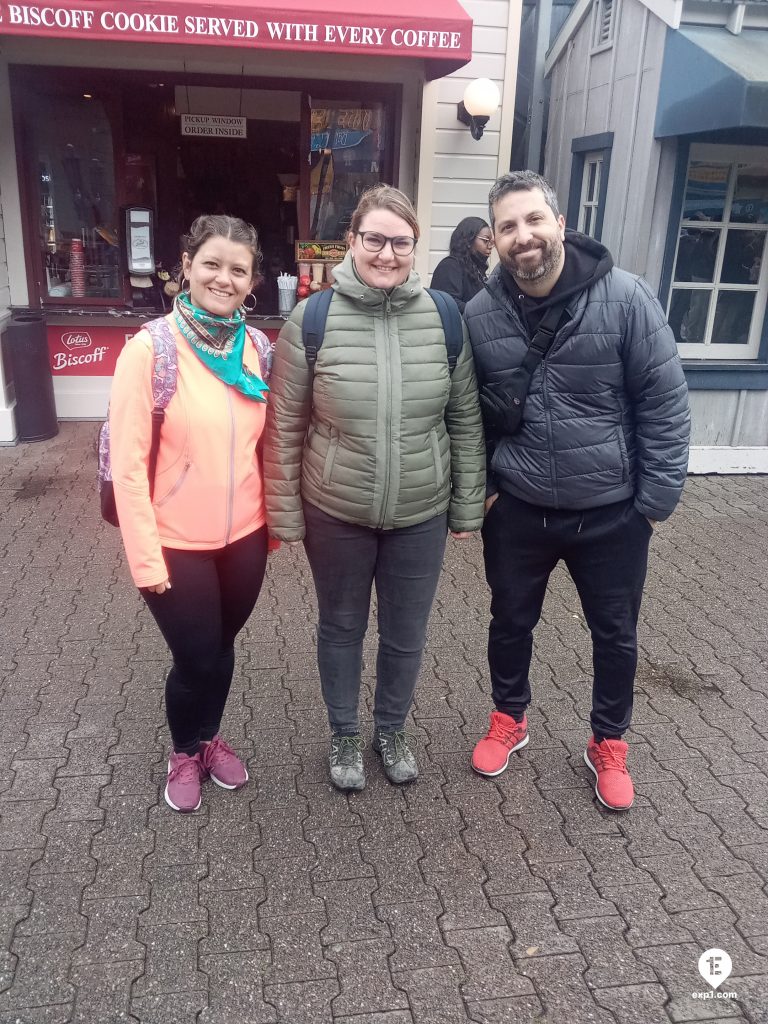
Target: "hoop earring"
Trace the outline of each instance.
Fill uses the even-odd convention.
[[[242,304],[241,308],[247,313],[253,313],[256,309],[258,303],[255,295],[251,291]],[[253,299],[253,304],[249,306],[245,304],[248,298]]]
[[[188,294],[191,290],[191,283],[189,278],[184,278],[182,284],[182,291]]]

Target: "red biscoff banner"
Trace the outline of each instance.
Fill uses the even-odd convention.
[[[278,7],[242,0],[214,3],[209,0],[137,0],[115,3],[98,0],[94,2],[48,4],[0,3],[0,34],[80,39],[243,46],[265,49],[418,57],[429,61],[435,73],[444,74],[468,62],[472,56],[472,22],[457,0],[423,0],[418,6],[410,0],[390,0],[385,4],[363,0],[326,0],[314,7],[305,0],[281,0]]]

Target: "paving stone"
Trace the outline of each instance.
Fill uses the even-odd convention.
[[[160,994],[133,998],[131,1004],[132,1019],[138,1019],[143,1024],[197,1024],[201,1013],[207,1006],[207,994],[203,991],[181,991],[170,994]],[[254,1020],[254,1024],[262,1023]]]
[[[468,1002],[468,1010],[470,1014],[470,1019],[478,1024],[540,1024],[545,1024],[546,1020],[543,1007],[538,997],[532,996],[517,997]]]
[[[55,805],[49,801],[9,801],[0,803],[0,850],[23,850],[36,847],[44,848],[46,841],[42,832],[42,821]]]
[[[86,920],[80,913],[80,906],[84,892],[93,880],[92,872],[85,871],[60,875],[42,874],[31,875],[27,883],[33,894],[29,916],[17,926],[16,936],[40,936],[66,934],[71,938],[78,937],[74,945],[81,945],[85,938]]]
[[[141,960],[129,961],[82,963],[75,963],[69,974],[76,993],[73,1014],[71,1018],[72,1024],[125,1024],[129,1021],[131,986],[144,970],[143,951]]]
[[[320,932],[321,942],[325,945],[371,939],[390,939],[391,933],[389,925],[377,915],[372,898],[378,884],[375,878],[363,878],[332,882],[313,882],[313,890],[316,896],[324,901],[328,923]]]
[[[333,1001],[334,1016],[379,1012],[408,1008],[408,1001],[404,993],[394,986],[388,964],[388,957],[395,949],[389,940],[371,940],[342,943],[335,943],[325,948],[328,961],[334,965],[338,973],[340,993]]]
[[[510,950],[514,958],[530,956],[547,956],[558,953],[578,952],[578,946],[574,939],[565,934],[557,924],[551,911],[555,903],[555,897],[549,892],[537,893],[520,893],[514,896],[496,896],[491,898],[491,905],[503,913],[516,940]]]
[[[612,1012],[615,1018],[623,1024],[668,1024],[670,1019],[665,1010],[667,996],[663,986],[651,983],[640,985],[624,985],[594,990],[591,995],[599,1005]]]
[[[193,990],[208,991],[208,977],[199,971],[197,954],[199,940],[206,936],[206,926],[201,921],[149,927],[140,927],[137,938],[145,947],[145,972],[136,982],[133,989],[134,999]]]
[[[505,927],[453,930],[446,935],[446,942],[458,951],[465,977],[461,984],[461,992],[466,1002],[483,1001],[491,992],[495,998],[515,998],[521,995],[535,995],[532,983],[519,973],[510,953],[513,936],[509,929]]]
[[[320,941],[320,932],[327,922],[324,910],[310,906],[299,916],[269,914],[262,908],[259,917],[260,931],[269,937],[272,953],[272,964],[266,969],[265,982],[271,984],[286,984],[335,978],[337,974],[334,963],[329,959]]]
[[[655,976],[649,968],[637,960],[632,949],[625,941],[626,924],[622,918],[617,916],[563,921],[561,925],[565,933],[575,938],[588,967],[584,975],[585,982],[591,988],[602,988],[610,985],[623,987],[655,982]]]
[[[208,918],[207,908],[200,902],[199,883],[206,873],[206,869],[195,864],[158,864],[151,856],[144,864],[144,878],[151,883],[151,904],[142,916],[142,927],[152,928],[194,921],[206,922]]]
[[[30,873],[39,861],[43,851],[39,849],[13,849],[9,850],[0,850],[0,877],[2,881],[0,888],[0,906],[31,903],[33,893],[28,884]]]
[[[85,944],[78,950],[73,959],[74,965],[107,964],[130,961],[143,961],[145,950],[144,945],[136,940],[136,936],[139,916],[146,910],[149,900],[144,895],[111,899],[95,900],[84,898],[81,911],[87,920],[87,938]]]
[[[350,879],[374,876],[373,866],[362,860],[359,843],[365,832],[359,828],[342,828],[305,831],[306,839],[313,844],[318,863],[312,872],[313,882],[331,881],[345,879]]]
[[[70,1004],[74,997],[74,990],[68,979],[70,956],[82,941],[81,934],[70,935],[57,933],[53,934],[39,934],[16,937],[11,948],[14,955],[18,958],[12,984],[0,997],[0,1014],[7,1013],[17,1007],[25,1008],[65,1003]]]
[[[266,985],[264,991],[264,999],[276,1008],[278,1021],[289,1021],[293,1024],[324,1024],[339,1019],[332,1016],[331,1004],[339,992],[339,985],[335,980],[307,982],[289,985]]]
[[[231,1024],[235,1021],[247,1021],[251,1024],[272,1024],[279,1019],[274,1006],[264,1001],[263,991],[265,974],[269,961],[269,954],[254,952],[236,952],[201,958],[201,966],[209,980],[209,1003],[198,1019],[206,1024]]]
[[[437,900],[426,902],[413,902],[377,907],[378,916],[390,926],[395,950],[390,957],[390,969],[394,972],[428,968],[459,965],[459,959],[455,950],[445,943],[438,923],[442,912],[442,906]]]
[[[765,923],[768,919],[768,897],[765,892],[765,881],[753,872],[712,880],[708,882],[710,888],[721,895],[737,915],[736,926],[739,932],[746,937],[765,934],[766,930]]]
[[[600,1009],[592,999],[584,977],[588,965],[581,955],[557,955],[555,956],[531,957],[517,963],[519,970],[532,980],[538,995],[551,1018],[556,1021],[561,1020],[574,1024],[614,1024],[613,1015]]]
[[[459,968],[443,967],[431,969],[423,969],[407,972],[399,972],[393,975],[394,982],[407,993],[415,1024],[463,1024],[467,1019],[465,1005],[460,992],[460,986],[463,979],[463,973]]]
[[[259,907],[265,900],[265,890],[253,889],[236,891],[211,891],[202,896],[201,900],[208,913],[208,937],[201,942],[201,954],[228,954],[234,952],[248,952],[266,950],[270,948],[269,938],[259,931]]]

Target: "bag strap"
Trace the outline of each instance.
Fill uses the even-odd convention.
[[[544,314],[536,331],[528,346],[526,354],[520,365],[530,376],[538,365],[545,357],[554,340],[560,321],[568,303],[560,303],[549,307]]]
[[[328,288],[313,293],[307,300],[304,310],[302,325],[302,340],[305,350],[306,357],[311,373],[313,373],[319,349],[322,345],[329,308],[333,297],[333,288]]]
[[[463,347],[463,323],[461,314],[455,301],[448,293],[435,289],[425,289],[434,302],[440,316],[446,345],[449,373],[452,375]]]
[[[159,451],[161,427],[165,417],[165,409],[176,391],[177,377],[177,356],[175,340],[165,318],[157,318],[144,325],[150,334],[153,344],[152,392],[154,405],[151,415],[152,432],[148,465],[148,474],[150,501],[153,497],[156,471]]]

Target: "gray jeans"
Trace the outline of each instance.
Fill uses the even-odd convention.
[[[447,517],[446,513],[414,526],[391,530],[379,530],[343,522],[304,502],[306,533],[304,544],[315,582],[319,609],[318,640],[318,663],[322,692],[333,734],[356,734],[359,730],[358,706],[361,677],[363,641],[368,623],[372,585],[375,581],[378,605],[379,648],[377,656],[374,725],[388,731],[401,730],[411,705],[425,645],[427,625],[440,574],[447,536]]]

